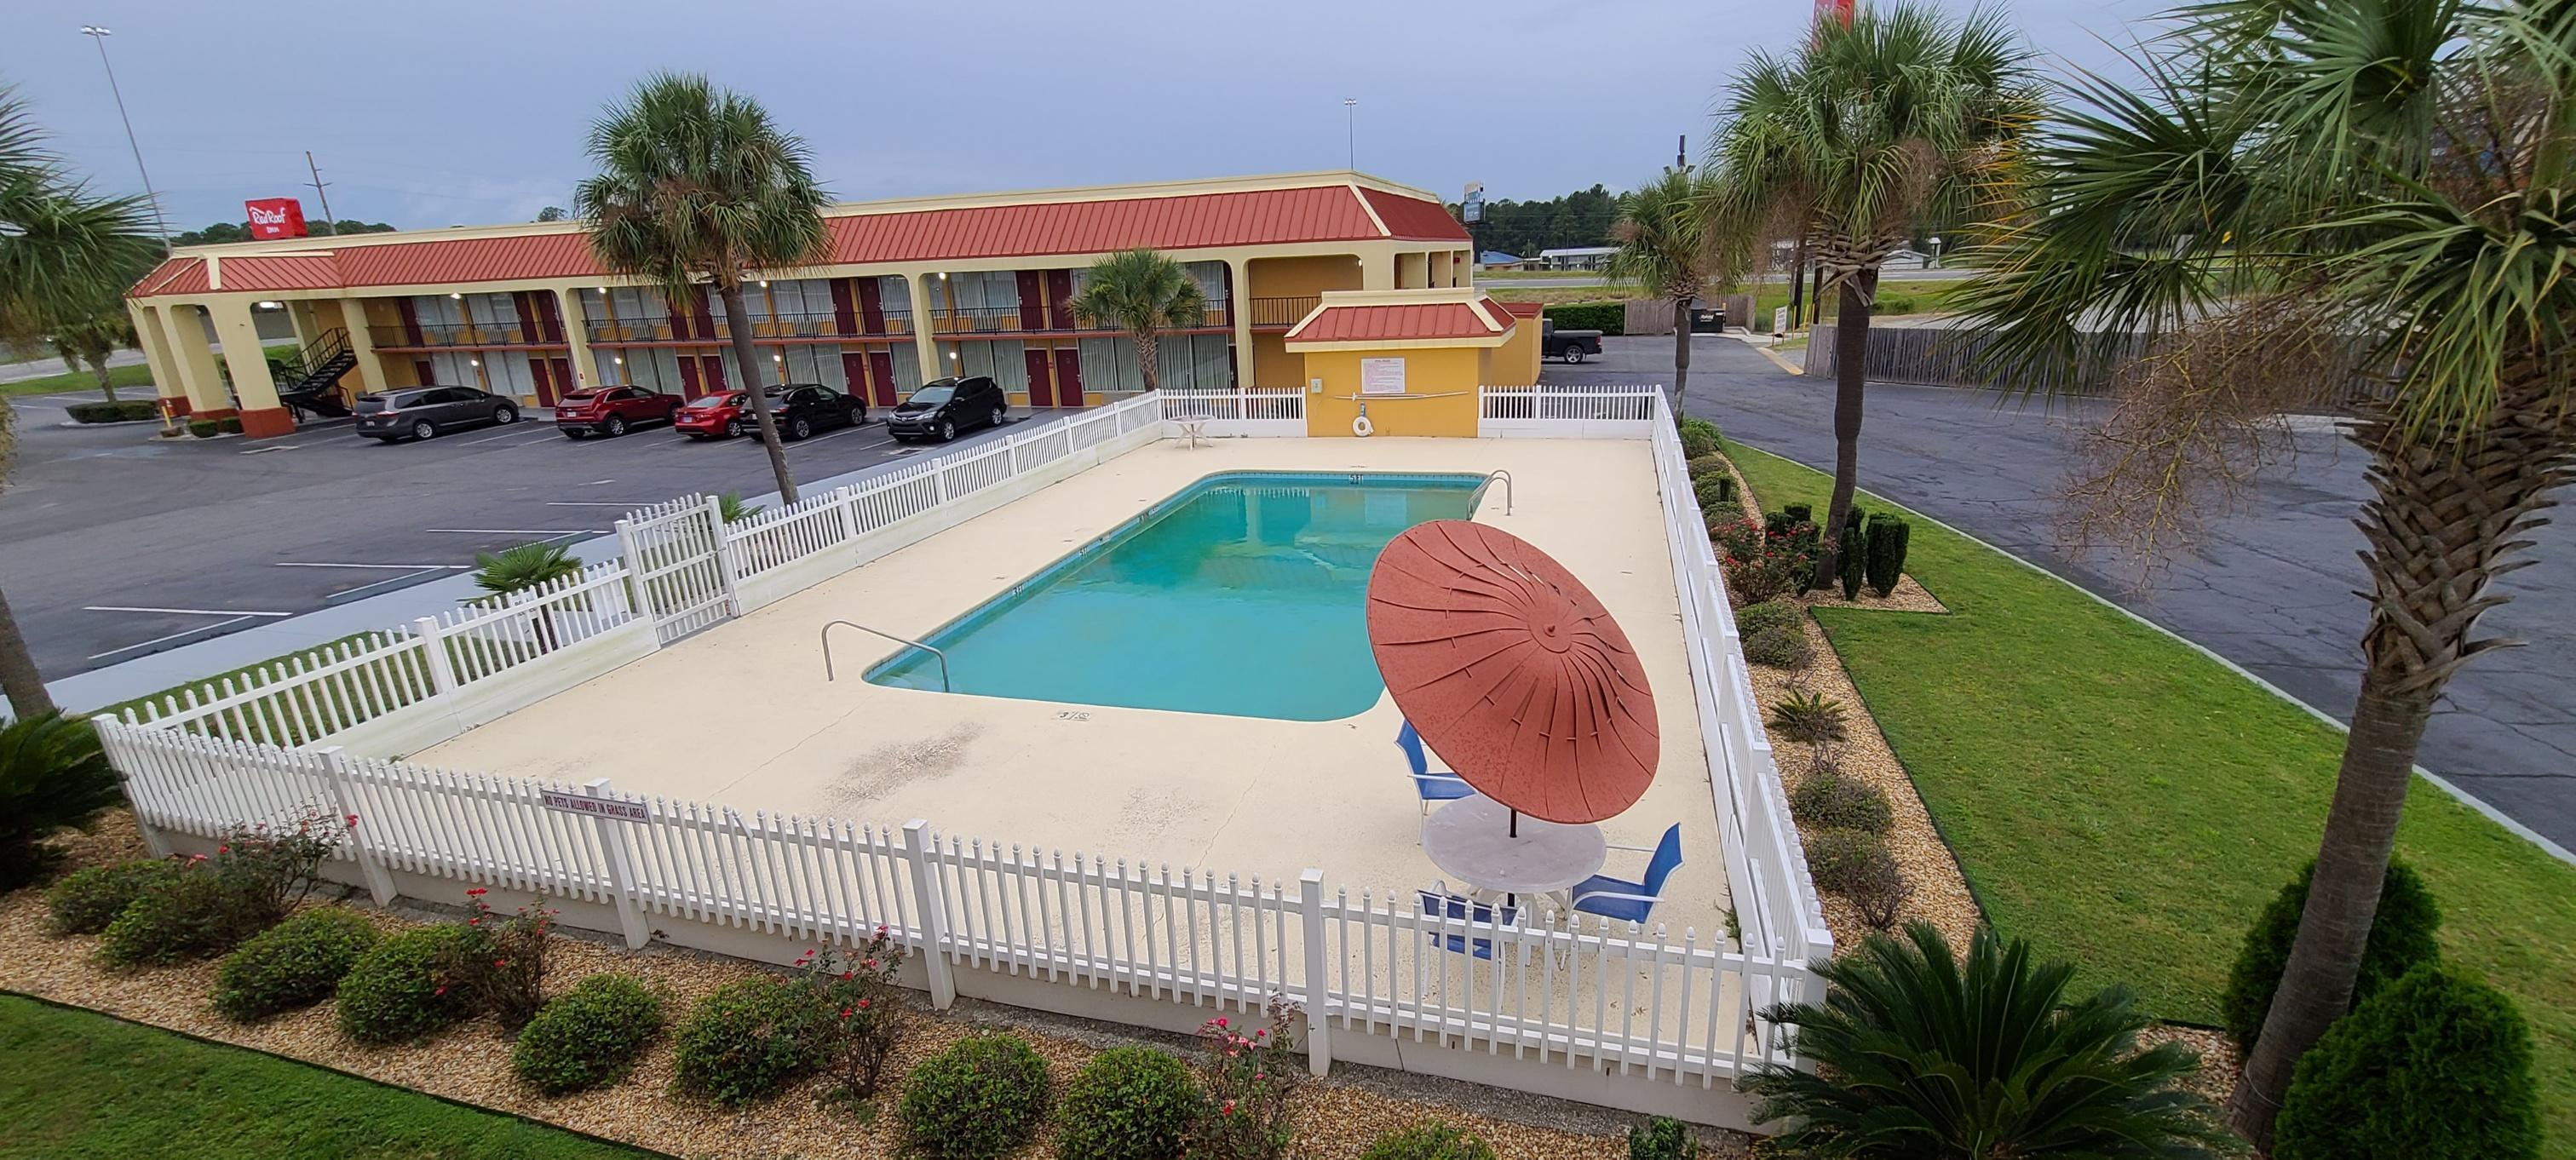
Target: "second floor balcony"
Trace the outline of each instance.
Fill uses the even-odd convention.
[[[505,346],[561,344],[564,340],[559,333],[532,332],[517,323],[404,323],[369,325],[368,330],[372,345],[378,348]]]

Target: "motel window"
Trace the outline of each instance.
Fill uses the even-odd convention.
[[[891,348],[890,352],[893,369],[893,381],[899,395],[907,395],[925,381],[917,356],[917,349],[912,343],[904,343]]]
[[[989,376],[1007,391],[1024,391],[1029,387],[1023,343],[1016,340],[969,342],[958,344],[959,357],[952,372],[961,376]]]
[[[773,359],[773,366],[783,369],[783,382],[818,383],[846,393],[849,387],[841,357],[841,348],[836,345],[822,344],[798,344],[771,353],[784,357]]]
[[[463,299],[467,315],[478,329],[488,333],[517,330],[519,317],[511,294],[469,294]]]
[[[483,380],[472,363],[473,355],[456,351],[435,351],[428,354],[425,360],[431,368],[431,380],[423,385],[483,387]]]
[[[493,352],[482,355],[490,386],[486,388],[497,395],[532,395],[536,393],[535,382],[528,354],[515,352]]]
[[[891,316],[907,315],[911,308],[910,286],[908,278],[900,276],[888,275],[877,277],[881,310]]]
[[[1226,270],[1223,262],[1190,262],[1183,264],[1183,271],[1197,284],[1205,301],[1210,304],[1222,303],[1226,297]]]
[[[1164,335],[1157,344],[1157,359],[1161,385],[1168,389],[1224,390],[1232,386],[1231,351],[1228,335],[1217,334]],[[1130,338],[1086,338],[1079,342],[1082,378],[1087,389],[1108,392],[1136,392],[1144,389],[1143,376]]]
[[[417,295],[413,297],[415,318],[424,327],[455,327],[463,325],[464,316],[461,301],[445,295]]]
[[[649,326],[667,325],[668,314],[660,294],[648,288],[620,287],[611,290],[610,299],[617,319],[623,324]]]
[[[1019,304],[1016,274],[1010,271],[982,271],[950,274],[948,281],[957,309],[962,312],[1016,310]]]

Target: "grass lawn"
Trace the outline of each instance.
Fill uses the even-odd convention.
[[[86,368],[60,374],[0,383],[0,394],[9,396],[87,393],[98,396],[96,376]],[[153,374],[147,363],[110,368],[110,378],[124,399],[147,399],[152,396]]]
[[[0,1125],[0,1156],[117,1158],[169,1154],[289,1157],[432,1157],[631,1158],[654,1155],[310,1066],[11,995],[0,995]]]
[[[2189,647],[1965,536],[1916,520],[1907,569],[1954,610],[1944,617],[1821,608],[1816,613],[1998,929],[2079,964],[2087,984],[2128,983],[2163,1018],[2214,1025],[2227,969],[2253,915],[2316,849],[2344,735]],[[2444,908],[2444,951],[2516,998],[2535,1035],[2550,1156],[2576,1157],[2576,868],[2555,860],[2424,781],[2415,783],[2398,839],[2398,852],[2420,871]],[[1830,478],[1778,457],[1736,447],[1735,462],[1767,507],[1805,500],[1824,510]]]

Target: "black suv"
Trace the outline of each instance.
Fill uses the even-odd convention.
[[[954,438],[960,430],[1003,423],[1008,404],[1006,394],[991,377],[979,376],[962,378],[944,378],[922,385],[890,414],[887,421],[889,431],[898,442],[926,436],[945,442]]]
[[[390,443],[406,438],[428,439],[447,431],[486,425],[503,425],[517,422],[520,410],[514,401],[470,387],[432,386],[361,395],[354,404],[355,432]]]
[[[866,422],[866,406],[863,401],[820,384],[787,384],[769,388],[766,393],[782,441],[800,441],[820,431],[862,425]],[[747,429],[755,425],[747,397],[740,401],[742,419]]]

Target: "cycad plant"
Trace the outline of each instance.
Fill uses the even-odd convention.
[[[47,713],[0,725],[0,890],[15,889],[43,873],[52,860],[42,840],[59,828],[87,826],[98,814],[122,800],[121,782],[102,750],[95,730],[90,723]]]
[[[752,270],[783,270],[816,261],[826,252],[826,229],[820,212],[829,200],[811,174],[802,139],[783,131],[756,100],[717,88],[702,75],[665,73],[649,77],[591,127],[587,149],[599,172],[575,187],[576,213],[588,223],[592,253],[604,269],[649,281],[674,305],[691,300],[701,283],[709,284],[723,303],[738,382],[748,399],[784,502],[798,499],[764,386],[770,380],[756,353],[742,286]]]
[[[2230,1109],[2232,1123],[2262,1147],[2297,1061],[2349,1007],[2423,731],[2448,679],[2478,655],[2514,642],[2476,634],[2481,616],[2507,599],[2495,589],[2576,458],[2576,185],[2569,114],[2576,92],[2576,15],[2560,0],[2227,0],[2178,10],[2169,36],[2141,51],[2142,89],[2082,81],[2049,128],[2027,204],[1971,261],[1986,270],[1952,299],[1987,329],[1999,372],[2115,367],[2113,404],[2073,494],[2071,531],[2153,557],[2183,544],[2287,443],[2282,414],[2339,405],[2357,416],[2345,433],[2367,458],[2370,496],[2357,515],[2367,579],[2360,688],[2312,882],[2288,961]]]
[[[580,573],[583,564],[559,544],[525,544],[496,553],[478,553],[473,577],[478,587],[492,594],[490,603],[503,605],[512,594],[541,587]],[[534,627],[540,652],[551,651],[556,645],[550,610],[536,615]]]
[[[1738,1084],[1757,1099],[1756,1122],[1786,1121],[1777,1143],[1796,1155],[1841,1160],[2032,1160],[2047,1157],[2183,1160],[2221,1155],[2225,1138],[2207,1102],[2184,1086],[2199,1064],[2193,1052],[2173,1042],[2142,1048],[2139,1036],[2151,1023],[2119,986],[2077,1000],[2066,993],[2075,968],[2066,962],[2036,962],[2026,941],[2000,942],[1989,929],[1976,932],[1964,965],[1935,927],[1916,921],[1899,938],[1879,933],[1815,969],[1827,988],[1822,1002],[1775,1005],[1763,1017],[1796,1030],[1796,1050],[1813,1070],[1768,1065]]]
[[[2042,106],[2028,67],[2029,52],[2000,12],[1978,11],[1956,22],[1927,6],[1903,0],[1862,9],[1849,23],[1819,20],[1805,45],[1785,58],[1759,53],[1736,77],[1720,121],[1710,228],[1734,247],[1767,246],[1773,237],[1802,239],[1827,292],[1837,293],[1834,486],[1822,530],[1823,555],[1816,576],[1832,578],[1856,479],[1872,306],[1883,262],[1923,224],[1968,220],[2017,178],[2024,139]]]
[[[1674,304],[1674,388],[1670,399],[1674,416],[1681,417],[1690,359],[1689,306],[1710,282],[1723,280],[1713,269],[1729,251],[1708,245],[1705,208],[1713,198],[1714,186],[1688,169],[1668,169],[1658,178],[1620,196],[1610,237],[1617,244],[1606,271],[1612,280]]]
[[[1158,343],[1161,331],[1198,325],[1205,315],[1204,294],[1178,263],[1148,248],[1116,252],[1087,268],[1083,287],[1069,303],[1075,315],[1087,325],[1124,330],[1132,340],[1145,390],[1159,389]]]

